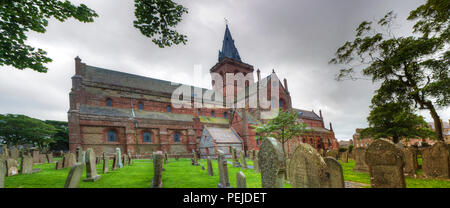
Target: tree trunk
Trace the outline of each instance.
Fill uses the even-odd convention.
[[[435,132],[437,140],[442,141],[444,141],[442,125],[440,118],[431,102],[426,102],[425,104],[430,111],[430,113],[433,119],[435,128]]]
[[[399,138],[400,137],[396,136],[391,137],[393,138],[393,143],[396,144],[399,142]]]

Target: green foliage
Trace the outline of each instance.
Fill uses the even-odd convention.
[[[369,116],[367,119],[369,123],[369,127],[361,131],[361,138],[372,137],[376,139],[381,138],[392,138],[394,143],[398,143],[399,140],[403,138],[409,139],[416,138],[421,138],[434,137],[434,132],[430,129],[422,116],[416,115],[410,107],[408,103],[388,103],[381,105],[373,106]]]
[[[68,126],[68,122],[60,121],[58,121],[46,120],[45,123],[51,125],[56,129],[56,133],[52,136],[55,142],[50,144],[50,149],[53,150],[68,150],[69,148],[69,139]]]
[[[353,143],[352,145],[351,143],[348,148],[349,152],[350,153],[351,153],[354,147]]]
[[[166,46],[170,46],[173,44],[177,45],[181,43],[185,44],[187,41],[187,36],[179,33],[175,29],[176,25],[182,20],[182,15],[188,12],[187,8],[180,5],[171,0],[135,0],[135,15],[137,19],[134,22],[134,26],[144,35],[151,38],[153,42],[162,48]]]
[[[21,70],[28,68],[40,72],[47,72],[47,68],[43,65],[52,61],[44,50],[35,48],[25,43],[27,39],[26,33],[30,31],[45,33],[49,18],[54,18],[59,21],[63,22],[69,18],[74,18],[81,22],[92,22],[94,17],[98,17],[96,13],[83,4],[76,6],[67,1],[53,0],[40,1],[28,0],[22,0],[20,1],[1,1],[0,4],[0,62],[0,66],[9,65]]]
[[[52,137],[56,132],[56,129],[51,125],[49,125],[37,119],[32,118],[22,115],[15,115],[11,114],[3,115],[0,114],[0,121],[3,123],[0,126],[0,139],[5,145],[12,146],[26,144],[33,144],[37,145],[41,148],[47,147],[51,143],[55,141]]]
[[[381,86],[377,91],[373,100],[380,103],[397,102],[405,103],[414,102],[416,108],[429,110],[436,127],[436,136],[439,140],[443,140],[440,119],[435,107],[447,107],[450,103],[450,72],[449,29],[450,19],[447,14],[450,10],[448,1],[428,0],[426,4],[411,12],[410,20],[417,21],[413,32],[422,33],[423,36],[394,37],[391,29],[395,16],[391,11],[376,23],[366,21],[360,24],[356,30],[356,36],[354,40],[346,43],[337,50],[334,58],[329,63],[346,66],[337,74],[337,80],[342,80],[346,78],[357,79],[354,74],[360,71],[365,77],[370,77],[373,82],[381,82]],[[433,36],[428,35],[433,31]],[[378,31],[387,31],[383,33]]]

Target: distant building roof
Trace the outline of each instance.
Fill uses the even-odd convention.
[[[210,127],[205,126],[205,129],[216,142],[217,143],[241,143],[241,139],[240,138],[235,131],[230,128],[226,128]]]
[[[300,118],[302,118],[316,120],[322,121],[322,118],[315,113],[316,112],[310,111],[299,109],[292,109],[296,111],[297,111],[298,114]]]

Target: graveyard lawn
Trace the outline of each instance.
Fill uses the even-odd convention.
[[[443,180],[433,179],[421,179],[420,176],[421,172],[419,169],[418,175],[419,173],[418,178],[406,177],[405,176],[406,184],[407,188],[450,188],[450,180],[442,179]],[[341,163],[343,169],[344,179],[346,181],[358,182],[359,183],[367,184],[368,185],[364,187],[370,188],[370,177],[369,173],[354,172],[353,169],[355,166],[355,161],[353,160],[349,160],[348,163],[344,163],[343,164],[341,160],[338,161]]]
[[[214,176],[207,176],[207,160],[199,160],[200,166],[191,166],[191,159],[180,159],[177,161],[174,159],[169,159],[169,163],[164,164],[165,171],[162,174],[163,188],[216,188],[219,181],[219,176],[217,160],[212,160]],[[85,169],[79,187],[82,188],[149,188],[153,177],[153,164],[148,158],[144,160],[134,160],[131,166],[124,166],[124,168],[109,172],[105,174],[102,173],[102,165],[98,163],[97,168],[98,174],[102,176],[97,182],[84,182],[86,172]],[[41,172],[28,175],[18,175],[5,178],[5,188],[63,188],[70,168],[59,170],[55,170],[55,163],[50,164],[44,164],[36,165],[32,168],[40,168]],[[261,188],[261,177],[259,173],[254,173],[254,169],[247,169],[233,168],[231,164],[228,164],[229,176],[231,186],[236,187],[236,174],[241,170],[246,177],[247,188]],[[287,183],[284,187],[291,187]],[[203,165],[206,170],[201,170]],[[112,164],[112,160],[110,160],[110,168]],[[59,160],[59,157],[54,160]]]

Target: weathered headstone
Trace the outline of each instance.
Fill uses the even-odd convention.
[[[23,174],[29,174],[33,173],[33,159],[32,157],[27,155],[23,155],[22,158],[20,173]]]
[[[129,166],[132,165],[132,157],[130,152],[126,153],[128,154],[128,164]]]
[[[78,162],[85,164],[86,164],[86,151],[82,151],[81,154],[81,158],[79,159],[82,159]]]
[[[199,166],[197,154],[195,150],[192,150],[193,157],[192,161],[192,165],[197,166]]]
[[[255,151],[254,162],[253,161],[254,172],[260,172],[259,164],[258,153],[260,151]]]
[[[119,168],[118,164],[119,162],[119,160],[120,156],[119,158],[116,152],[113,157],[112,169],[113,171]]]
[[[348,161],[349,155],[348,150],[346,151],[341,154],[341,161],[344,163],[348,163]]]
[[[357,148],[356,148],[352,151],[354,155],[355,163],[355,167],[353,170],[353,171],[358,172],[368,172],[368,168],[365,162],[365,157],[366,149],[361,147]]]
[[[73,167],[74,166],[76,162],[76,158],[74,154],[72,153],[67,153],[64,158],[63,164],[63,168]]]
[[[127,155],[125,154],[123,154],[122,157],[123,166],[126,166],[126,163],[128,159],[127,160]]]
[[[293,188],[330,188],[330,174],[327,166],[324,160],[320,155],[319,152],[310,145],[305,143],[300,143],[293,152],[290,157],[289,168],[289,176],[290,182]]]
[[[416,177],[416,175],[418,167],[417,153],[417,149],[413,147],[407,147],[409,148],[404,148],[402,149],[404,154],[405,163],[404,170],[404,174],[412,177]]]
[[[153,153],[153,162],[154,174],[151,186],[151,188],[162,188],[162,177],[163,159],[164,156],[163,156],[162,152],[157,152]]]
[[[53,155],[52,153],[50,153],[46,154],[46,155],[48,163],[53,163],[54,162]]]
[[[62,160],[57,161],[56,166],[56,170],[59,170],[63,168],[64,159],[60,159]]]
[[[249,150],[248,153],[249,159],[253,161],[254,159],[254,150]]]
[[[165,164],[168,163],[168,156],[167,152],[164,152],[164,162]]]
[[[40,154],[38,149],[33,149],[32,151],[33,163],[38,164],[40,163]]]
[[[94,182],[98,180],[101,176],[97,174],[96,161],[96,156],[94,150],[91,148],[87,148],[86,153],[86,159],[85,157],[86,163],[86,178],[84,181],[90,182]]]
[[[229,181],[228,168],[227,163],[224,152],[220,150],[218,150],[218,158],[219,176],[220,181],[219,182],[218,187],[221,188],[231,188]]]
[[[17,160],[15,160],[10,158],[6,160],[7,174],[7,176],[11,176],[19,174],[18,173],[18,167]]]
[[[237,156],[237,152],[236,148],[232,147],[231,146],[232,154],[233,164],[232,162],[233,167],[241,167],[241,165],[239,161]]]
[[[429,147],[423,150],[422,157],[422,175],[426,178],[450,178],[449,161],[449,148],[445,142],[440,141],[435,143],[432,147]]]
[[[336,159],[337,161],[339,159],[338,154],[339,154],[337,150],[329,150],[331,151],[327,152],[326,156],[328,157],[332,157]]]
[[[258,157],[259,167],[261,171],[262,188],[284,188],[284,177],[286,169],[284,159],[282,148],[280,143],[273,138],[269,137],[262,140]]]
[[[121,149],[120,148],[116,148],[116,152],[118,160],[118,163],[117,164],[119,168],[123,168],[123,164],[121,158]]]
[[[242,173],[244,172],[240,171],[236,174],[236,178],[237,188],[247,188],[246,185],[246,176]]]
[[[10,158],[15,159],[13,160],[18,160],[19,156],[19,150],[16,148],[14,148],[10,150]]]
[[[76,162],[81,163],[85,163],[83,162],[82,161],[83,155],[82,153],[83,151],[81,146],[78,146],[76,149]]]
[[[77,164],[74,164],[70,171],[66,180],[66,182],[64,188],[78,188],[83,172],[84,168],[84,164],[80,163],[75,163]]]
[[[241,159],[242,168],[246,169],[249,167],[247,165],[244,151],[241,151],[240,154],[240,161]]]
[[[5,177],[7,173],[6,162],[4,159],[0,158],[0,188],[4,188]]]
[[[109,170],[109,157],[105,155],[107,154],[105,153],[103,153],[103,174],[106,174]]]
[[[330,188],[345,188],[344,180],[343,171],[342,167],[338,161],[332,157],[325,157],[324,160],[327,166],[330,176]]]
[[[406,185],[403,171],[404,163],[403,153],[395,144],[390,141],[386,139],[378,139],[370,144],[365,154],[365,161],[369,168],[370,178],[372,188],[406,188]]]
[[[212,162],[210,158],[208,158],[207,161],[207,172],[209,176],[213,176],[214,175],[212,166]]]

